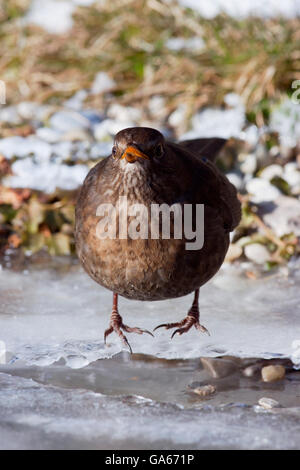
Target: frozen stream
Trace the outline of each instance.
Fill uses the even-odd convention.
[[[239,267],[225,265],[215,279],[201,289],[200,299],[202,322],[211,333],[210,337],[193,331],[170,341],[170,331],[157,331],[154,339],[147,335],[127,335],[135,354],[122,351],[122,345],[116,335],[110,335],[108,347],[103,346],[103,331],[108,326],[112,294],[89,279],[76,263],[58,259],[16,271],[5,269],[0,270],[0,448],[108,448],[112,449],[161,448],[300,448],[300,372],[296,369],[300,362],[299,261],[271,275],[259,275],[255,281],[244,275],[249,266]],[[193,297],[189,297],[161,302],[137,302],[121,299],[120,312],[127,324],[152,330],[159,323],[183,319]],[[286,379],[278,382],[263,383],[258,372],[248,378],[243,372],[246,366],[262,363],[283,363],[286,367]],[[217,392],[204,399],[192,392],[189,387],[212,384]],[[268,411],[256,405],[261,397],[271,397],[282,406]]]

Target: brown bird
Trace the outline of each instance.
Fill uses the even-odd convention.
[[[78,256],[86,272],[99,284],[113,291],[113,305],[109,327],[104,334],[104,341],[113,330],[132,351],[123,331],[153,334],[141,328],[132,328],[124,324],[118,310],[118,295],[131,299],[152,301],[180,297],[195,291],[194,301],[187,315],[181,322],[163,323],[155,328],[176,328],[172,336],[185,333],[193,326],[200,331],[207,332],[206,328],[200,324],[198,300],[200,287],[216,274],[222,264],[229,246],[229,233],[238,225],[241,215],[240,205],[235,188],[213,163],[215,156],[226,140],[217,138],[185,141],[176,144],[166,141],[160,131],[144,127],[135,127],[122,130],[115,137],[111,155],[94,166],[85,179],[77,202],[75,236]],[[152,219],[148,218],[153,206],[163,208],[162,204],[182,209],[182,219],[177,219],[174,212],[170,210],[170,238],[164,236],[162,215],[156,225],[157,232],[152,233]],[[136,221],[131,213],[127,216],[128,226],[133,223],[139,234],[131,238],[120,223],[124,218],[124,199],[129,207],[136,203],[144,216]],[[201,246],[188,247],[187,243],[197,242],[198,224],[204,236]],[[104,208],[107,219],[106,232],[99,228],[100,215],[104,215]],[[204,223],[197,224],[198,208],[203,203]],[[191,235],[175,233],[182,228],[189,230]],[[191,208],[191,212],[185,213],[185,207]]]

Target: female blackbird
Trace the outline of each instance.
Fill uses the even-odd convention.
[[[131,351],[130,346],[123,332],[151,333],[140,328],[132,328],[124,324],[118,310],[118,295],[137,300],[160,300],[182,296],[195,292],[193,304],[187,315],[181,322],[162,324],[156,327],[177,328],[172,335],[185,333],[193,326],[200,331],[208,332],[200,323],[198,300],[200,287],[208,281],[219,269],[222,264],[229,245],[229,233],[238,225],[241,215],[240,205],[235,188],[213,163],[214,157],[226,140],[216,138],[185,141],[177,144],[166,141],[161,133],[154,129],[143,127],[122,129],[115,137],[111,155],[93,167],[85,179],[77,202],[75,235],[77,252],[84,269],[96,282],[113,291],[113,305],[109,328],[104,332],[104,342],[109,334],[115,331]],[[165,213],[169,216],[169,224],[163,225]],[[134,235],[129,235],[130,228],[135,228]],[[159,216],[155,221],[149,214]],[[199,244],[199,229],[202,236]],[[167,207],[170,212],[163,212]]]

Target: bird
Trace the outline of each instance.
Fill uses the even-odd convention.
[[[126,347],[133,352],[124,332],[153,335],[149,330],[125,325],[118,309],[118,295],[132,300],[153,301],[181,297],[194,291],[194,300],[186,316],[180,322],[162,323],[155,328],[175,329],[171,337],[184,334],[194,327],[199,331],[208,333],[207,329],[200,324],[199,289],[216,274],[222,265],[229,246],[230,234],[239,224],[241,217],[241,206],[236,189],[214,163],[216,156],[227,140],[220,138],[191,139],[175,143],[167,140],[158,130],[147,127],[131,127],[119,131],[114,138],[111,155],[103,159],[90,170],[81,187],[75,210],[75,241],[78,257],[84,269],[93,280],[113,292],[113,302],[109,325],[104,334],[104,344],[109,335],[115,332]],[[121,228],[120,221],[124,214],[122,205],[125,198],[130,207],[146,208],[146,216],[153,207],[168,207],[191,208],[192,217],[184,215],[180,220],[175,218],[175,212],[170,211],[170,238],[162,236],[162,219],[156,225],[157,232],[154,237],[149,236],[151,222],[147,217],[134,225],[148,235],[131,237]],[[186,220],[188,230],[195,234],[197,206],[203,207],[203,241],[201,246],[188,249],[187,244],[191,239],[184,233],[181,237],[174,234],[179,220],[182,228]],[[108,232],[112,236],[105,237],[99,228],[100,213],[106,208]],[[126,215],[131,222],[135,217]]]

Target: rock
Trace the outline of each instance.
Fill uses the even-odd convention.
[[[278,237],[288,234],[293,232],[296,236],[300,237],[300,201],[295,198],[282,195],[273,202],[260,204],[259,213],[266,225],[270,227]]]
[[[214,358],[210,358],[202,357],[201,362],[203,366],[209,373],[213,378],[219,378],[226,377],[234,373],[237,369],[238,368],[237,364],[233,361],[225,359]]]
[[[266,409],[272,409],[280,406],[279,402],[271,398],[265,397],[263,397],[259,399],[258,402],[259,405]]]
[[[275,176],[282,177],[283,175],[283,167],[277,164],[272,164],[262,170],[260,174],[260,178],[267,179],[265,180],[271,181]]]
[[[252,377],[256,375],[261,369],[261,365],[257,364],[254,364],[250,365],[243,370],[243,375],[246,377]]]
[[[100,72],[98,73],[97,73],[94,79],[93,83],[91,87],[91,93],[94,94],[98,94],[108,92],[114,89],[116,85],[116,82],[112,79],[110,78],[106,72]]]
[[[240,257],[243,252],[242,247],[236,244],[231,243],[229,246],[229,248],[224,261],[231,262]]]
[[[64,111],[59,111],[53,114],[49,120],[50,126],[57,130],[62,132],[66,132],[77,129],[87,129],[91,126],[89,120],[76,111],[70,110],[62,110]]]
[[[216,388],[214,385],[208,384],[209,385],[199,386],[194,388],[189,386],[187,390],[198,395],[202,397],[206,397],[211,395],[215,393],[216,392]]]
[[[240,170],[245,174],[254,174],[255,171],[257,167],[257,163],[256,156],[255,154],[248,154],[244,156],[243,161],[240,165]]]
[[[267,201],[273,201],[277,199],[281,194],[278,188],[274,186],[268,181],[262,178],[254,178],[249,180],[246,184],[246,189],[251,196],[251,200],[255,203],[259,203]]]
[[[250,260],[258,264],[263,264],[268,261],[270,260],[270,254],[267,248],[263,245],[259,243],[252,243],[245,246],[244,249],[245,256]]]
[[[284,379],[285,373],[285,368],[281,365],[269,365],[271,366],[267,366],[263,367],[261,371],[262,379],[265,382],[271,382]]]

